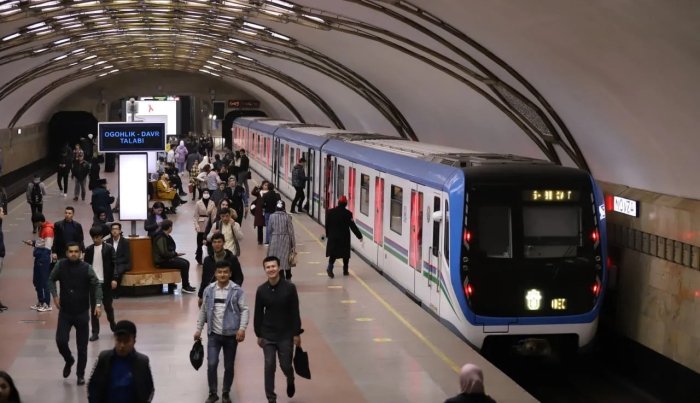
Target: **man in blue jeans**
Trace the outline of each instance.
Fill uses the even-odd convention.
[[[238,343],[245,339],[245,330],[248,324],[249,313],[242,288],[231,280],[231,269],[229,260],[223,260],[216,263],[216,282],[208,285],[203,294],[203,302],[201,307],[197,324],[197,330],[194,335],[195,340],[201,340],[201,333],[204,323],[208,324],[207,361],[208,365],[207,371],[209,388],[209,396],[205,403],[213,403],[218,401],[218,379],[217,372],[220,352],[223,348],[224,356],[224,371],[222,397],[222,403],[232,403],[229,394],[233,382],[234,372],[234,361]]]
[[[40,213],[33,215],[32,220],[35,226],[39,231],[38,237],[34,240],[26,240],[24,243],[34,248],[33,253],[34,258],[33,275],[33,282],[37,295],[37,304],[30,306],[31,309],[41,312],[45,312],[52,311],[48,281],[52,260],[51,249],[53,245],[54,237],[54,225],[46,220],[43,214]]]

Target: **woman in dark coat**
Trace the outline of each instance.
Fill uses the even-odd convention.
[[[263,241],[263,229],[265,226],[265,220],[263,208],[263,204],[261,190],[256,185],[251,194],[257,198],[252,202],[250,207],[251,211],[254,216],[254,221],[253,225],[257,228],[257,240],[259,245],[262,245]],[[266,188],[266,182],[263,182],[262,186]]]
[[[364,237],[354,222],[352,213],[346,209],[347,203],[347,197],[341,196],[338,201],[338,205],[327,212],[325,225],[327,241],[326,255],[329,259],[328,262],[327,273],[330,278],[334,277],[333,270],[333,266],[336,259],[341,258],[343,261],[343,274],[347,276],[349,274],[348,269],[351,248],[350,243],[350,229],[360,241]]]

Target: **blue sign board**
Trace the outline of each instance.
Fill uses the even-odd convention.
[[[166,136],[164,123],[128,122],[108,122],[104,123],[100,122],[98,125],[98,150],[105,153],[116,152],[122,153],[129,152],[160,151],[164,151]]]

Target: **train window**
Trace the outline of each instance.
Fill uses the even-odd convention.
[[[403,191],[401,187],[391,185],[391,197],[390,220],[390,229],[400,235],[402,234],[402,217]]]
[[[366,216],[369,216],[369,197],[370,183],[370,179],[369,175],[361,174],[360,211],[360,212]]]
[[[432,242],[432,246],[431,250],[434,257],[438,257],[439,253],[440,225],[440,222],[436,221],[433,221],[433,227],[432,236],[433,234]],[[441,199],[438,197],[434,197],[433,208],[433,212],[437,212],[441,211]]]
[[[345,186],[344,185],[344,166],[338,164],[337,169],[337,180],[336,195],[339,197],[345,194],[344,191]]]
[[[444,227],[444,238],[443,236],[444,242],[443,246],[444,256],[449,266],[449,239],[450,241],[449,230],[450,225],[449,218],[449,201],[445,200],[445,211],[443,217]]]
[[[524,257],[529,258],[552,258],[577,256],[578,247],[582,245],[583,238],[581,230],[581,212],[579,206],[523,206],[524,243]]]
[[[511,209],[506,206],[485,206],[480,208],[476,216],[478,232],[475,237],[477,241],[480,250],[486,257],[497,258],[512,258],[512,238],[511,215]]]
[[[296,150],[293,146],[289,155],[289,166],[288,175],[290,181],[291,179],[291,175],[292,169],[291,169],[295,164],[295,163],[294,159]]]

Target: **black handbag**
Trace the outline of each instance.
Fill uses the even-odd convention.
[[[295,350],[293,361],[294,370],[296,374],[303,378],[307,379],[311,379],[311,376],[309,364],[308,353],[304,351],[299,345]]]
[[[202,366],[204,358],[204,351],[203,346],[201,340],[196,340],[190,352],[190,361],[195,370],[197,370]]]

